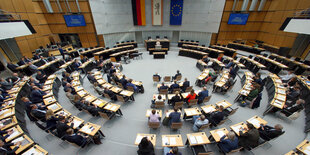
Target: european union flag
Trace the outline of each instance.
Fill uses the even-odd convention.
[[[182,24],[182,20],[183,0],[171,0],[170,15],[170,25],[180,25]]]

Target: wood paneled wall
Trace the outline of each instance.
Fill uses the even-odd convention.
[[[292,46],[298,34],[292,33],[280,31],[279,29],[286,17],[291,17],[295,12],[303,10],[310,7],[310,0],[267,0],[264,7],[262,11],[253,11],[248,13],[250,13],[248,21],[246,25],[227,25],[230,13],[232,13],[233,4],[234,0],[226,0],[225,6],[219,31],[217,35],[216,42],[220,44],[226,44],[231,41],[238,39],[248,40],[249,41],[260,40],[272,45],[283,47],[292,47]],[[237,5],[235,11],[240,11],[242,6],[243,0],[239,0]],[[257,10],[260,0],[259,0],[256,6],[256,10]],[[248,6],[250,6],[251,0]]]

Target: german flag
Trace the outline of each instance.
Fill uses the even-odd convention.
[[[132,7],[133,17],[133,21],[134,25],[144,26],[146,25],[145,14],[145,0],[132,0]]]

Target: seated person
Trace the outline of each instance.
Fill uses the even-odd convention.
[[[239,141],[239,145],[243,147],[244,148],[248,149],[249,147],[253,148],[257,146],[258,146],[259,142],[259,132],[253,125],[248,123],[247,126],[248,127],[244,129],[240,129],[239,132],[240,136]],[[246,130],[245,134],[244,132],[243,134],[243,130]]]
[[[286,96],[287,100],[289,100],[293,101],[297,99],[300,95],[300,87],[298,86],[294,86],[294,88],[288,91]]]
[[[44,106],[37,106],[36,104],[32,104],[34,105],[31,105],[31,114],[36,118],[40,120],[45,121],[47,108]]]
[[[1,90],[0,92],[0,102],[5,102],[3,101],[7,99],[11,97],[7,94],[3,94]]]
[[[156,114],[156,110],[154,108],[151,112],[150,116],[149,117],[149,122],[159,122],[160,118],[160,116],[157,112]]]
[[[120,80],[120,84],[121,83],[124,89],[126,89],[126,86],[128,82],[125,75],[124,74]]]
[[[57,134],[58,137],[62,137],[66,135],[66,131],[74,126],[74,122],[73,124],[72,122],[70,126],[67,125],[68,122],[64,116],[60,116],[59,119],[58,123],[56,124]],[[69,121],[70,123],[72,120]]]
[[[75,98],[74,105],[74,106],[80,110],[81,112],[82,109],[86,109],[87,104],[86,106],[85,101],[84,99],[78,100],[78,98]]]
[[[13,87],[13,83],[11,82],[6,81],[4,78],[0,78],[0,83],[2,87],[2,89],[6,91],[11,89]]]
[[[65,58],[65,61],[68,62],[73,60],[72,56],[69,55],[69,56]]]
[[[210,114],[210,116],[209,120],[211,124],[210,126],[212,127],[215,126],[216,128],[217,124],[219,124],[223,119],[224,121],[224,119],[226,115],[223,111],[224,111],[224,107],[222,105],[220,106],[216,106],[217,111],[214,112]]]
[[[261,78],[261,74],[260,73],[256,73],[256,74],[253,79],[253,81],[260,85],[262,85],[263,82]]]
[[[200,128],[204,125],[208,124],[209,123],[208,119],[206,119],[204,115],[201,115],[199,118],[199,115],[195,115],[197,116],[193,116],[193,120],[194,124],[192,128],[194,132],[198,132]]]
[[[64,87],[68,84],[66,83],[70,83],[67,81],[67,78],[62,78],[62,86]]]
[[[11,143],[5,142],[3,141],[5,140],[0,140],[0,154],[7,155],[15,155],[15,151],[21,146],[21,141],[15,143],[9,142]],[[11,146],[16,146],[12,149],[11,150]]]
[[[40,61],[39,61],[41,65],[47,64],[48,63],[48,59],[47,61],[43,56],[40,56]]]
[[[24,57],[23,56],[17,64],[20,66],[25,65],[27,63]]]
[[[169,121],[169,125],[171,125],[173,123],[177,123],[181,122],[181,117],[180,119],[181,115],[181,114],[182,113],[178,112],[178,108],[174,108],[174,112],[171,112],[169,115],[170,120]]]
[[[295,76],[293,71],[291,70],[289,70],[286,75],[280,76],[281,79],[283,83],[284,83],[288,82],[291,78]]]
[[[49,62],[50,61],[56,60],[56,58],[52,53],[48,58]]]
[[[32,77],[30,79],[30,84],[33,83],[33,84],[41,89],[42,89],[43,84],[39,83],[39,81]]]
[[[72,94],[72,89],[68,88],[64,91],[66,92],[66,95],[71,102],[75,102],[74,101],[77,95],[75,94],[76,95]]]
[[[172,76],[172,80],[176,80],[177,77],[182,75],[178,69],[177,72],[175,75],[176,76]]]
[[[206,55],[202,57],[204,58],[200,59],[207,64],[208,64],[209,60],[210,61],[208,57],[208,55]]]
[[[18,76],[18,73],[14,73],[13,72],[12,77],[10,77],[12,83],[15,84],[20,81],[21,78]]]
[[[150,107],[154,107],[155,106],[155,102],[164,102],[165,101],[160,94],[156,97],[158,98],[154,98],[151,102],[152,102],[152,106]]]
[[[181,88],[184,93],[186,89],[188,87],[190,87],[190,81],[187,80],[187,78],[184,78],[184,80],[183,84]]]
[[[260,87],[257,83],[253,83],[252,85],[252,89],[245,99],[246,103],[244,104],[248,104],[252,102],[254,98],[255,99],[258,95],[259,93],[259,89]]]
[[[232,67],[234,63],[233,60],[228,61],[230,62],[224,67],[227,68],[227,69],[231,67]]]
[[[35,65],[31,63],[33,62],[29,62],[27,63],[29,68],[32,73],[34,73],[38,71],[38,67]]]
[[[158,77],[159,81],[161,81],[161,77],[157,72],[152,76],[154,77]]]
[[[147,137],[143,137],[141,140],[141,141],[138,146],[138,148],[139,148],[137,152],[138,154],[139,155],[155,155],[154,151],[154,147],[152,143]]]
[[[294,87],[296,85],[297,81],[297,77],[295,76],[293,76],[287,83],[287,85],[290,89],[290,87]]]
[[[210,70],[209,73],[209,74],[205,79],[203,82],[203,84],[207,84],[210,80],[213,82],[215,81],[218,76],[217,72],[218,73],[219,72],[215,71],[214,72]]]
[[[138,87],[132,83],[132,79],[129,79],[127,85],[126,83],[126,87],[130,86],[133,87],[133,88],[135,92],[139,92]]]
[[[30,98],[33,103],[39,103],[43,102],[43,96],[47,94],[39,88],[40,87],[34,86],[33,89],[30,94]]]
[[[111,77],[113,82],[116,84],[119,82],[120,82],[120,81],[115,71],[114,74],[113,72]]]
[[[66,134],[63,138],[69,142],[74,143],[79,146],[84,147],[87,141],[88,136],[82,136],[82,135],[78,133],[74,133],[74,130],[70,128],[66,130]]]
[[[46,129],[49,129],[51,131],[55,129],[56,129],[56,125],[59,120],[58,117],[57,119],[53,111],[49,109],[49,110],[46,111]]]
[[[97,82],[96,81],[96,80],[94,76],[93,76],[91,71],[88,71],[87,73],[87,77],[90,82],[91,83]]]
[[[86,106],[83,108],[86,110],[92,115],[95,116],[99,116],[99,113],[98,112],[100,111],[99,107],[98,109],[96,105],[89,104],[91,103],[87,101],[85,101]]]
[[[75,59],[74,63],[73,64],[73,69],[76,71],[81,70],[83,69],[79,68],[82,64],[81,65],[81,61],[80,63],[78,59]]]
[[[304,108],[305,101],[301,99],[298,99],[298,100],[294,102],[294,101],[290,103],[286,103],[284,106],[284,109],[280,112],[286,115],[285,116],[289,117],[291,115],[296,112],[303,110]]]
[[[279,136],[283,133],[282,130],[283,129],[282,125],[278,124],[277,124],[273,127],[266,125],[261,125],[259,129],[258,128],[260,137],[264,139],[265,140],[269,140],[275,138]]]
[[[208,92],[207,87],[203,87],[203,90],[202,91],[198,93],[198,104],[201,104],[206,97],[208,97]]]
[[[196,99],[197,95],[194,90],[193,88],[190,93],[189,93],[185,99],[186,103],[189,104],[191,100],[192,100]]]
[[[228,89],[233,86],[234,82],[234,80],[232,76],[231,77],[229,73],[228,77],[229,77],[227,81],[222,88],[222,92],[227,92]]]
[[[74,96],[76,93],[76,91],[75,90],[70,83],[67,83],[65,87],[64,88],[65,92],[67,89],[71,89],[71,92]]]
[[[117,99],[117,98],[113,91],[112,91],[106,87],[104,89],[104,93],[108,95],[112,100],[116,101]]]
[[[174,81],[173,85],[172,83],[169,89],[171,93],[172,92],[173,92],[174,89],[180,88],[179,84],[177,84],[177,81]]]
[[[18,71],[17,68],[19,66],[10,62],[7,62],[7,68],[8,68],[13,72],[17,72]]]
[[[173,148],[169,147],[164,147],[164,155],[182,155],[182,153],[178,151],[178,147],[171,147]]]
[[[64,78],[68,79],[67,80],[67,82],[71,83],[73,80],[73,79],[70,74],[71,73],[66,73]]]
[[[235,68],[234,67],[230,67],[229,73],[230,77],[232,77],[234,79],[236,77],[237,73]]]
[[[176,102],[179,102],[184,101],[182,99],[179,91],[176,91],[175,94],[176,95],[172,97],[169,104],[170,104],[174,107]]]
[[[84,57],[81,59],[81,63],[84,63],[88,61],[88,58],[86,57]]]
[[[239,145],[238,144],[238,137],[236,137],[234,132],[230,131],[227,135],[222,136],[219,143],[218,144],[218,145],[220,149],[223,153],[227,153],[233,150],[238,149]]]
[[[97,91],[99,95],[103,95],[104,91],[98,84],[99,83],[95,82],[94,81],[93,86],[96,91],[96,93]]]
[[[47,76],[43,73],[41,71],[37,71],[36,79],[40,82],[38,83],[44,83],[47,78]]]
[[[166,83],[162,82],[162,85],[158,88],[158,92],[159,91],[163,89],[168,90],[169,87],[164,84]]]

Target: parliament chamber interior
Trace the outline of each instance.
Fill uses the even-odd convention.
[[[0,154],[15,155],[79,154],[130,155],[212,155],[225,154],[248,155],[310,155],[310,139],[308,134],[310,127],[310,0],[305,0],[0,0]]]

